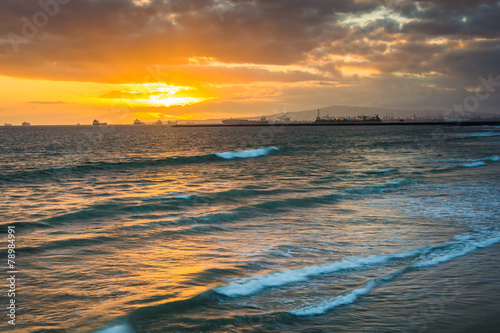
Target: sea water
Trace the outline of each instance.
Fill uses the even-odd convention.
[[[499,245],[500,241],[500,127],[417,126],[176,128],[165,126],[34,126],[27,128],[0,128],[0,210],[5,258],[7,254],[7,226],[16,227],[16,329],[28,332],[465,332],[473,331],[496,332],[500,323]],[[11,328],[4,314],[0,329]],[[7,294],[0,297],[6,315]]]

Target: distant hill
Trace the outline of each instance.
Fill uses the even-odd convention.
[[[379,115],[380,119],[386,116],[397,118],[407,118],[415,116],[420,117],[424,117],[429,115],[438,117],[441,116],[453,116],[449,111],[443,110],[406,109],[379,108],[363,107],[355,107],[334,105],[320,108],[320,116],[340,117],[364,115],[368,116],[375,115]],[[263,114],[252,117],[246,117],[242,116],[237,118],[257,120],[264,116],[271,121],[277,120],[281,117],[285,116],[293,121],[311,121],[315,119],[318,113],[318,109],[307,110],[290,112],[283,112],[271,114]],[[469,112],[467,117],[476,117],[478,116],[484,119],[498,117],[498,114],[479,112]],[[200,120],[190,121],[193,123],[201,124],[220,123],[222,119],[206,119],[204,120]],[[185,121],[179,121],[179,123],[185,123]]]
[[[431,110],[413,109],[409,110],[384,108],[358,107],[340,106],[335,105],[319,108],[321,117],[327,116],[335,117],[339,117],[363,115],[379,115],[380,118],[384,118],[387,115],[392,115],[396,118],[401,117],[413,117],[411,116],[423,117],[428,115],[437,116],[449,115],[449,112],[441,110]],[[312,110],[308,110],[292,112],[288,112],[287,115],[292,120],[314,120],[318,114],[318,109],[314,109]],[[488,118],[497,116],[496,114],[475,112],[469,112],[470,116],[479,116],[482,118]],[[277,114],[266,115],[266,119],[273,120],[284,115],[286,112],[276,113]]]

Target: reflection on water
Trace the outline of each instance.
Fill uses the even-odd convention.
[[[423,322],[458,329],[464,322],[447,320],[461,313],[461,309],[448,304],[438,319],[420,315],[436,285],[445,285],[453,273],[463,283],[487,283],[493,291],[500,287],[487,276],[497,263],[488,254],[499,240],[498,215],[500,149],[493,136],[480,134],[500,131],[495,128],[443,128],[439,139],[432,135],[434,127],[353,127],[281,128],[279,132],[263,135],[258,128],[174,128],[118,126],[103,130],[84,127],[62,127],[2,128],[2,171],[0,177],[3,199],[0,208],[3,226],[16,225],[18,237],[20,329],[86,332],[116,324],[116,332],[269,331],[420,331]],[[488,295],[482,290],[456,293],[456,301],[477,304],[486,298],[495,303],[494,294]],[[479,264],[470,268],[471,257],[480,254]]]

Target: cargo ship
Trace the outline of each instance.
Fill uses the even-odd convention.
[[[145,125],[145,123],[137,119],[136,119],[133,124],[136,125]]]
[[[93,125],[97,126],[102,125],[107,125],[107,123],[102,123],[95,119],[93,122]]]
[[[23,122],[22,125],[24,127],[29,127],[31,124],[27,122]]]
[[[259,125],[268,124],[268,122],[265,117],[263,117],[259,120],[237,119],[231,118],[222,120],[222,123],[226,125]]]

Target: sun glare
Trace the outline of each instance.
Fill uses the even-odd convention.
[[[106,104],[114,104],[118,103],[128,105],[132,107],[159,107],[184,106],[202,102],[208,98],[196,96],[197,92],[195,88],[190,87],[169,85],[164,83],[147,83],[145,84],[122,84],[119,92],[105,94],[100,97],[100,102]]]

